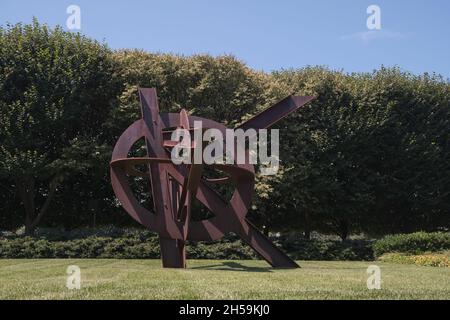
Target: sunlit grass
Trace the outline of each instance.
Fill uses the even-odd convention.
[[[438,268],[377,262],[343,262],[315,261],[299,262],[302,268],[290,270],[277,270],[270,268],[264,261],[238,261],[188,260],[189,268],[185,270],[161,268],[160,260],[73,259],[6,260],[0,260],[0,299],[233,299],[450,299],[450,268]],[[368,290],[366,284],[367,277],[366,270],[370,264],[376,264],[381,267],[382,283],[382,290]],[[70,290],[66,288],[66,268],[70,265],[78,265],[81,269],[81,290]]]

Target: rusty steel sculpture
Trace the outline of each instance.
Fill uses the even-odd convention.
[[[177,142],[170,139],[172,131],[178,128],[194,131],[194,121],[202,121],[203,129],[216,128],[225,133],[226,127],[216,121],[190,115],[183,109],[180,113],[159,113],[157,95],[155,88],[139,88],[142,118],[130,125],[119,138],[115,146],[110,163],[112,186],[117,197],[123,207],[131,217],[144,226],[158,233],[160,237],[161,256],[163,267],[186,268],[186,256],[185,245],[186,241],[210,241],[219,239],[227,233],[233,232],[239,236],[273,267],[280,268],[295,268],[299,267],[295,262],[279,249],[246,218],[254,187],[255,170],[253,164],[187,164],[175,165],[171,160],[171,150]],[[251,128],[257,129],[267,128],[313,99],[312,97],[290,96],[265,110],[239,126],[243,130]],[[150,179],[153,198],[154,213],[147,209],[137,200],[128,182],[130,176],[146,177]],[[192,220],[191,207],[194,200],[198,201],[214,214],[212,218],[196,221]],[[235,189],[230,201],[225,200],[214,188],[214,184],[232,183]],[[135,143],[141,139],[145,139],[147,157],[129,157],[130,151]],[[208,166],[223,173],[225,177],[212,179],[205,176],[204,171]],[[194,149],[196,141],[192,141],[189,147]],[[143,167],[148,168],[147,172],[139,170]]]

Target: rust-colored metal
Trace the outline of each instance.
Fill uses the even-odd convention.
[[[176,165],[171,161],[170,150],[179,142],[170,140],[170,134],[175,127],[194,132],[193,121],[202,121],[203,128],[217,128],[224,134],[227,127],[212,120],[188,115],[184,109],[179,113],[160,113],[155,88],[139,88],[142,117],[129,126],[119,138],[115,146],[110,164],[112,186],[117,197],[128,214],[138,222],[159,234],[163,267],[182,268],[186,267],[185,241],[209,241],[219,239],[229,232],[237,234],[271,265],[278,268],[298,268],[297,264],[284,253],[247,220],[246,216],[251,200],[254,184],[254,166],[250,164],[236,164],[232,165],[218,164],[207,165],[203,164]],[[267,128],[310,101],[314,97],[305,97],[289,96],[273,106],[265,110],[238,127],[245,130],[251,128],[258,129]],[[150,181],[154,205],[154,214],[143,207],[135,197],[128,183],[128,176],[148,177]],[[206,208],[214,214],[212,218],[200,221],[192,221],[191,206],[194,200],[201,202]],[[224,200],[211,185],[233,183],[235,190],[230,201]],[[144,137],[147,151],[147,157],[132,158],[128,156],[133,145]],[[207,166],[224,173],[227,177],[217,178],[205,178],[202,173]],[[139,171],[135,165],[148,165],[148,172]],[[192,140],[190,148],[194,148],[197,142]]]

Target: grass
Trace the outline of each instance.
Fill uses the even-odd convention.
[[[270,269],[264,261],[240,261],[188,260],[189,267],[185,270],[160,268],[160,260],[76,259],[0,259],[0,300],[7,299],[450,299],[450,268],[440,268],[388,263],[311,261],[300,262],[302,269],[278,270]],[[81,268],[82,286],[81,290],[69,290],[65,287],[66,281],[66,268],[70,265],[77,265]],[[368,290],[366,284],[367,277],[366,270],[370,264],[376,264],[381,268],[382,284],[381,290]]]

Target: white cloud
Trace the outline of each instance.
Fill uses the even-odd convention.
[[[360,32],[357,32],[352,34],[341,36],[342,41],[343,40],[352,40],[352,39],[356,40],[361,41],[365,44],[369,43],[372,41],[379,39],[401,39],[406,38],[406,35],[402,33],[398,32],[391,31],[384,29],[380,30],[372,30]]]

